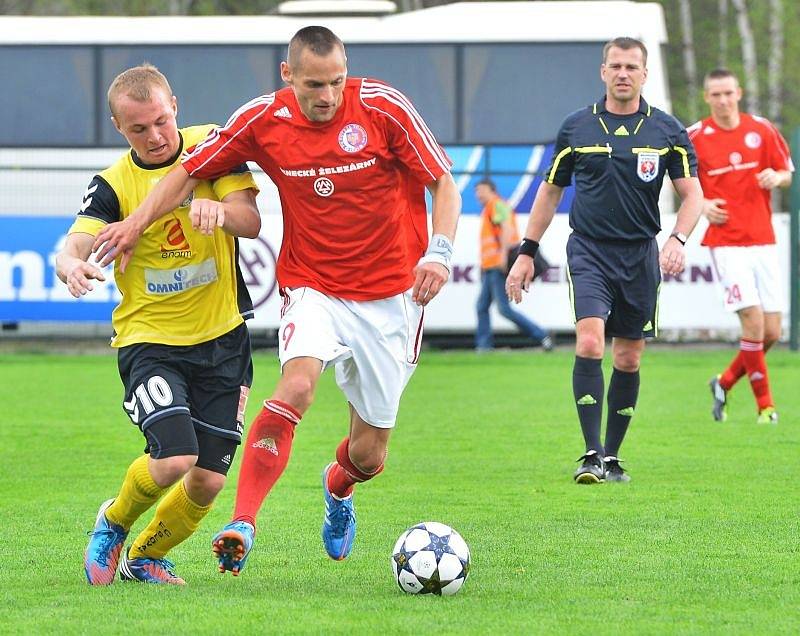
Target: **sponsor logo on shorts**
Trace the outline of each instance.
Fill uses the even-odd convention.
[[[185,292],[193,288],[215,282],[218,278],[215,261],[212,257],[197,265],[190,265],[180,268],[164,270],[145,268],[145,283],[147,293],[155,295],[167,295]]]
[[[342,149],[349,153],[353,153],[362,149],[367,145],[368,139],[365,129],[360,125],[353,123],[348,123],[340,132],[338,138],[339,144]]]
[[[253,448],[257,448],[264,449],[276,456],[278,456],[278,450],[275,442],[273,438],[269,437],[260,440],[251,445]]]
[[[226,454],[221,460],[221,462],[227,465],[230,465],[231,461],[231,456],[230,454]]]
[[[659,155],[656,153],[642,152],[637,155],[637,175],[642,181],[647,182],[653,181],[657,177],[659,165]]]
[[[242,385],[240,388],[240,395],[237,410],[237,430],[241,433],[243,432],[241,425],[244,421],[246,406],[249,394],[249,387]]]

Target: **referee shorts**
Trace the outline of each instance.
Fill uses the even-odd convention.
[[[600,317],[606,322],[606,335],[634,340],[655,337],[658,329],[658,300],[661,278],[658,260],[658,248],[655,239],[620,242],[596,241],[573,231],[567,242],[567,270],[574,320],[590,317]]]

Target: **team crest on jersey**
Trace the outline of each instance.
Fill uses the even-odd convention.
[[[733,151],[729,156],[729,160],[731,165],[737,165],[741,163],[742,161],[742,155],[738,152]]]
[[[761,136],[757,132],[751,131],[746,134],[744,138],[745,144],[748,148],[755,149],[761,146],[762,140]]]
[[[649,182],[655,179],[658,175],[659,161],[659,155],[656,153],[650,153],[645,152],[637,154],[637,175],[643,182]]]
[[[339,144],[342,149],[350,154],[361,150],[367,145],[368,138],[365,129],[358,124],[350,123],[345,126],[340,132],[338,138]]]
[[[327,197],[331,195],[334,191],[334,186],[333,182],[329,179],[325,177],[321,177],[316,179],[314,183],[314,189],[317,194],[322,197]]]

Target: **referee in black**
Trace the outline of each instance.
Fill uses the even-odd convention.
[[[684,268],[684,245],[701,212],[703,196],[696,174],[696,157],[684,127],[671,116],[649,105],[640,94],[647,77],[647,50],[641,41],[621,36],[605,44],[600,72],[607,91],[603,99],[568,116],[559,131],[551,164],[537,192],[520,253],[505,283],[509,299],[520,303],[522,290],[527,291],[534,272],[533,260],[539,241],[550,224],[564,189],[575,178],[575,195],[568,220],[573,231],[567,243],[568,277],[576,327],[576,354],[573,372],[573,391],[586,448],[574,477],[576,483],[589,484],[605,481],[626,482],[631,478],[620,465],[618,453],[636,405],[639,388],[639,366],[646,338],[657,336],[657,303],[661,269],[667,274],[679,274]],[[658,199],[664,175],[668,173],[681,200],[674,229],[659,254],[655,236],[661,231]],[[605,444],[600,439],[604,381],[602,369],[606,333],[612,336],[613,371],[609,385]]]

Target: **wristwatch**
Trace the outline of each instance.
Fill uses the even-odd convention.
[[[673,237],[677,239],[681,244],[685,246],[686,242],[687,242],[688,238],[685,234],[676,231],[671,234],[670,237]]]

